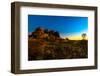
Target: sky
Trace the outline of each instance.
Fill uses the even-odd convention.
[[[63,38],[67,38],[66,37],[72,40],[78,40],[82,39],[81,35],[83,34],[81,33],[86,33],[87,35],[88,27],[88,17],[79,17],[75,16],[77,17],[73,16],[57,16],[43,15],[28,15],[28,33],[31,33],[33,30],[34,32],[37,27],[42,27],[42,28],[51,30],[58,31],[59,32],[61,37]]]

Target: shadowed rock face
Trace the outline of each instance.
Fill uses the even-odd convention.
[[[28,60],[42,60],[57,59],[66,59],[81,58],[87,58],[88,56],[88,41],[86,40],[69,40],[67,37],[66,39],[62,39],[59,34],[59,32],[55,31],[42,28],[38,27],[37,29],[36,27],[36,30],[30,34],[29,33],[28,46]]]

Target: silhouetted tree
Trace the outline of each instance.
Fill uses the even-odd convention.
[[[66,38],[66,40],[69,40],[69,38]]]
[[[84,41],[86,37],[86,33],[83,33],[82,36],[82,37]]]

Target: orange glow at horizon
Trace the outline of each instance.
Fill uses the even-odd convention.
[[[69,36],[69,38],[68,36],[69,40],[82,40],[83,39],[82,36]],[[87,40],[88,40],[88,37],[84,38]]]

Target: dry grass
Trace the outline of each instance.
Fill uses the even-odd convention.
[[[86,40],[76,40],[78,41],[74,40],[67,40],[69,41],[63,40],[65,41],[56,40],[52,41],[44,39],[29,39],[28,42],[28,60],[42,60],[57,59],[66,59],[81,58],[87,58],[88,48],[88,44],[87,46],[88,41]]]

